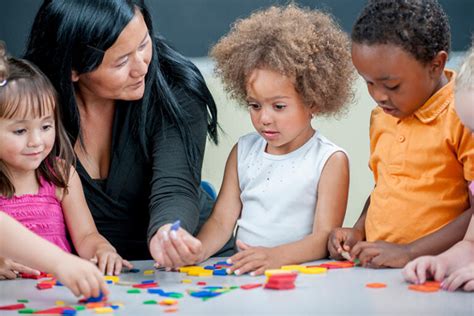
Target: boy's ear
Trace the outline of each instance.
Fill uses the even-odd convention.
[[[441,75],[444,70],[447,61],[448,55],[446,51],[442,50],[435,55],[431,62],[431,72],[436,76]]]
[[[77,72],[78,71],[72,70],[71,74],[71,78],[72,82],[77,82],[79,80],[79,76]]]

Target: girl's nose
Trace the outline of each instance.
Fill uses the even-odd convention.
[[[372,97],[378,104],[382,104],[383,105],[387,103],[388,99],[388,98],[387,94],[382,91],[381,89],[373,88],[369,90],[369,91]]]
[[[27,146],[30,147],[37,147],[41,145],[42,141],[42,140],[38,132],[32,131],[29,136]]]
[[[267,125],[271,124],[272,120],[272,116],[269,110],[264,108],[262,108],[260,114],[260,121],[263,125]]]

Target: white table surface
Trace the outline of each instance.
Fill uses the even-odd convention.
[[[429,293],[416,292],[408,289],[408,284],[404,282],[400,269],[386,269],[376,270],[357,267],[353,268],[328,270],[327,274],[315,275],[299,274],[295,282],[296,288],[292,290],[271,290],[260,288],[248,290],[237,289],[205,301],[186,294],[186,289],[201,289],[195,282],[206,281],[208,286],[229,286],[253,283],[264,283],[266,277],[234,276],[190,277],[183,273],[158,271],[152,276],[143,275],[143,270],[152,269],[152,261],[134,261],[134,265],[142,271],[138,273],[121,274],[121,280],[139,283],[145,280],[155,279],[163,290],[184,293],[183,298],[179,299],[178,311],[168,315],[345,315],[474,315],[474,294],[458,291],[453,293],[444,291]],[[18,279],[9,281],[0,281],[0,305],[15,304],[18,299],[28,299],[27,308],[52,308],[59,299],[69,305],[77,304],[77,299],[64,286],[42,291],[36,289],[37,280]],[[147,300],[159,301],[165,298],[154,294],[148,294],[145,289],[139,294],[128,294],[129,286],[110,285],[109,302],[122,302],[125,306],[119,310],[114,311],[114,315],[157,315],[164,314],[165,306],[142,304]],[[388,284],[385,289],[369,289],[365,285],[374,282],[382,282]],[[0,311],[0,316],[19,315],[17,311]],[[94,310],[78,311],[77,315],[95,315]],[[224,259],[218,257],[201,265],[211,264]],[[192,279],[192,284],[181,283],[181,279]]]

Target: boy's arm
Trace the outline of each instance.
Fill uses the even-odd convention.
[[[436,255],[446,250],[459,241],[465,236],[468,237],[468,233],[473,234],[472,229],[467,231],[474,210],[474,206],[471,202],[470,208],[465,211],[459,217],[435,232],[417,240],[407,245],[410,259],[411,260],[423,255]],[[470,238],[473,239],[474,235]],[[472,202],[472,195],[471,200]]]
[[[220,249],[232,235],[237,221],[241,213],[242,205],[240,198],[240,190],[238,178],[237,163],[237,145],[235,145],[231,151],[227,160],[222,185],[211,215],[202,228],[196,237],[202,242],[203,250],[200,261],[207,259]]]

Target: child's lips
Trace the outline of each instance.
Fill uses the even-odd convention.
[[[262,131],[262,134],[267,138],[275,138],[278,133],[279,132],[273,131]]]

